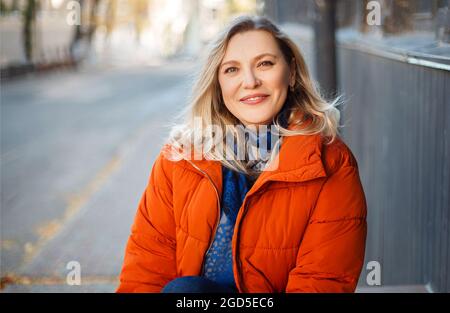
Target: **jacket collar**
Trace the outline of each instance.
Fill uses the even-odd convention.
[[[302,182],[327,176],[322,160],[323,136],[318,135],[299,135],[283,137],[279,153],[275,159],[271,162],[266,170],[262,172],[249,192],[254,193],[263,185],[268,181],[295,182]],[[211,179],[220,193],[222,192],[222,170],[220,161],[202,160],[182,160],[179,165],[187,169],[202,175],[208,175]]]

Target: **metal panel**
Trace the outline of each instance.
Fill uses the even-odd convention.
[[[449,136],[450,72],[411,64],[372,55],[343,46],[338,49],[339,80],[341,91],[349,100],[343,114],[344,120],[348,121],[343,133],[346,141],[357,158],[364,187],[367,194],[369,231],[365,261],[377,260],[382,264],[383,284],[389,285],[422,284],[431,283],[432,290],[448,292],[449,251],[449,172],[450,164],[449,151],[450,141]]]

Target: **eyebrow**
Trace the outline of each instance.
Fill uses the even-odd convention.
[[[255,57],[254,60],[258,60],[266,56],[270,56],[276,59],[277,59],[277,56],[271,53],[264,53],[262,54],[261,54]],[[221,64],[219,68],[221,68],[225,65],[229,63],[239,63],[238,61],[234,60],[231,60],[227,61]]]

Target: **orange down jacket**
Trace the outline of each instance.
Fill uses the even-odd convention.
[[[367,229],[366,218],[366,202],[358,171],[357,162],[348,147],[338,138],[327,146],[320,135],[298,135],[284,138],[278,156],[278,168],[262,173],[246,196],[237,216],[232,242],[233,270],[237,288],[241,292],[354,292],[363,264]],[[166,283],[179,276],[201,275],[205,255],[213,240],[220,214],[220,201],[222,186],[221,164],[216,161],[168,161],[162,152],[154,164],[147,187],[140,201],[127,245],[117,292],[160,292]]]

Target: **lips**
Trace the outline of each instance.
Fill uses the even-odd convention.
[[[240,102],[242,102],[246,104],[256,104],[260,103],[266,99],[270,95],[260,93],[258,94],[254,94],[246,96],[240,99]]]

